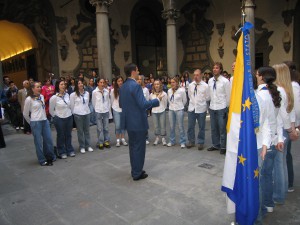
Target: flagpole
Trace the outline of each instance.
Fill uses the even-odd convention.
[[[255,9],[256,7],[254,2],[256,1],[254,0],[243,0],[242,2],[244,6],[243,5],[245,17],[245,22],[249,22],[254,26],[253,29],[250,30],[250,45],[251,63],[251,67],[252,73],[254,72],[255,68]]]

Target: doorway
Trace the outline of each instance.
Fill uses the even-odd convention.
[[[161,13],[163,10],[163,5],[158,1],[146,1],[140,0],[135,6],[132,11],[131,16],[132,49],[132,56],[133,62],[136,62],[139,68],[141,74],[148,75],[151,73],[156,77],[163,75],[167,72],[166,57],[166,27],[165,22],[162,18]]]

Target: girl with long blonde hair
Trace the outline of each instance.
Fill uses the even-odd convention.
[[[287,144],[289,140],[296,140],[298,137],[297,132],[295,129],[295,113],[293,109],[294,107],[294,98],[289,69],[287,65],[283,63],[274,65],[273,66],[276,72],[276,78],[275,83],[278,87],[278,90],[282,99],[278,117],[277,116],[278,126],[283,127],[283,135],[285,138],[284,143],[284,147],[282,151],[277,153],[275,157],[274,166],[274,182],[273,199],[275,202],[283,204],[285,200],[286,194],[288,190],[288,178],[286,158],[287,152]]]
[[[160,140],[160,135],[163,146],[167,145],[165,137],[166,135],[166,112],[165,112],[167,105],[168,98],[166,93],[163,90],[163,86],[162,82],[158,79],[154,81],[153,85],[152,92],[150,95],[150,100],[158,98],[158,96],[162,96],[162,101],[161,101],[159,106],[157,107],[152,108],[154,126],[156,139],[155,138],[154,145],[155,145],[159,144]]]

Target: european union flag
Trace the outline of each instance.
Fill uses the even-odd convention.
[[[228,136],[227,152],[225,162],[222,186],[222,190],[226,192],[229,199],[235,203],[236,222],[240,225],[252,225],[255,221],[258,215],[259,207],[259,179],[258,158],[256,137],[255,130],[259,125],[259,110],[257,101],[255,97],[251,72],[250,41],[249,29],[253,27],[251,23],[246,23],[242,29],[243,33],[240,38],[238,49],[237,66],[242,68],[236,68],[234,75],[232,99],[229,112],[228,131]],[[232,100],[238,96],[239,99]]]

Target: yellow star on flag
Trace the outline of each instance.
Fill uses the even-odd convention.
[[[259,172],[258,167],[255,171],[254,169],[254,178],[258,178],[259,176]]]
[[[243,105],[242,103],[243,109],[244,112],[246,110],[246,106],[250,111],[250,107],[252,104],[249,97],[248,97],[245,102]]]
[[[239,164],[240,162],[244,167],[244,162],[246,161],[246,157],[245,159],[241,153],[241,156],[238,156],[239,160]]]

